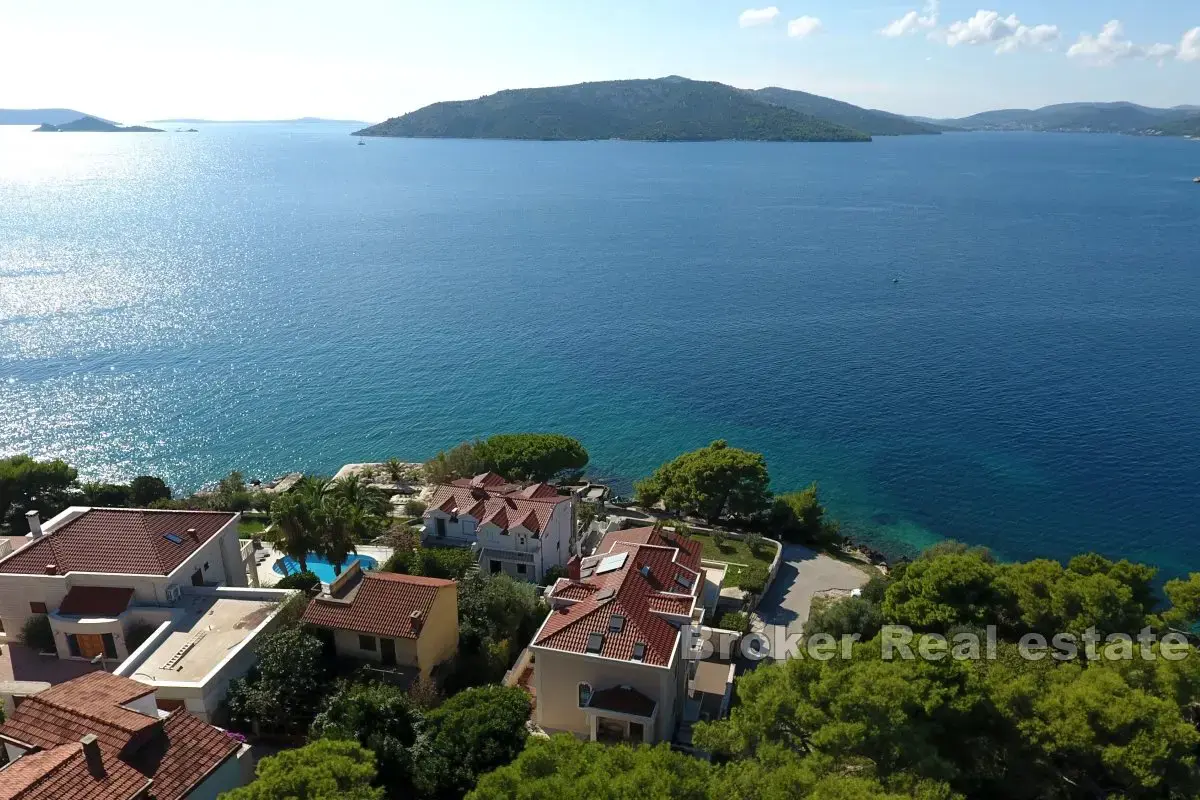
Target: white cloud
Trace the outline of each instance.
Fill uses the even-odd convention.
[[[1123,60],[1136,59],[1149,59],[1161,62],[1173,55],[1182,60],[1200,60],[1200,27],[1185,34],[1179,47],[1169,44],[1139,45],[1125,37],[1123,26],[1119,20],[1112,20],[1104,25],[1100,33],[1094,36],[1087,33],[1081,34],[1077,42],[1069,48],[1067,55],[1073,58],[1079,58],[1098,66],[1107,66]],[[1194,54],[1188,52],[1188,48],[1197,48]]]
[[[884,27],[880,32],[884,37],[896,38],[912,34],[924,30],[934,29],[938,24],[940,8],[940,0],[928,0],[922,12],[913,10]]]
[[[823,24],[819,18],[808,16],[804,16],[791,20],[788,24],[788,36],[796,38],[803,38],[817,32],[822,29]]]
[[[779,17],[781,12],[778,7],[773,6],[759,9],[746,9],[739,17],[739,26],[743,28],[765,25],[773,23]]]
[[[1200,61],[1200,27],[1196,27],[1185,33],[1178,48],[1177,57],[1179,60],[1191,62]]]
[[[1024,25],[1014,13],[1004,18],[997,11],[979,10],[971,19],[953,22],[945,32],[945,41],[951,47],[962,45],[995,45],[997,54],[1014,52],[1023,48],[1048,49],[1060,38],[1058,26],[1044,24],[1033,26]]]

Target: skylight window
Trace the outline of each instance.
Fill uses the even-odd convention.
[[[601,633],[593,633],[589,635],[587,643],[586,652],[592,654],[599,654],[603,648],[604,640],[604,635]]]
[[[183,539],[179,535],[172,533],[163,533],[163,538],[175,544],[183,544]]]
[[[691,576],[683,573],[677,573],[675,577],[675,582],[679,585],[690,590],[693,584],[693,580]]]
[[[632,659],[636,661],[644,661],[646,646],[646,644],[642,642],[635,643],[633,648]]]
[[[609,630],[614,633],[619,633],[623,630],[626,619],[623,615],[617,615],[615,614],[611,616]]]

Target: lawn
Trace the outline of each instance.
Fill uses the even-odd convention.
[[[765,570],[769,570],[775,551],[774,546],[765,540],[757,555],[752,552],[745,541],[727,537],[719,547],[709,534],[693,530],[690,537],[702,543],[702,558],[710,560],[728,562],[744,565],[759,565]],[[725,577],[725,586],[737,586],[745,569],[739,566],[731,566]]]
[[[254,538],[261,534],[268,526],[269,520],[263,518],[253,517],[242,517],[239,523],[238,533],[240,538]]]

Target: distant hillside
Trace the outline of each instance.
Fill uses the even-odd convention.
[[[367,124],[364,120],[330,119],[315,117],[304,117],[293,119],[265,120],[216,120],[196,118],[178,118],[151,120],[151,122],[161,124],[199,124],[203,123],[212,124],[276,124],[323,123],[346,124]]]
[[[1177,130],[1187,130],[1187,121],[1196,116],[1196,111],[1187,107],[1168,109],[1152,108],[1124,102],[1112,103],[1072,103],[1049,106],[1037,110],[1013,109],[991,111],[958,119],[940,120],[944,125],[971,130],[1012,130],[1143,134],[1166,133]]]
[[[159,129],[142,126],[121,126],[89,116],[85,116],[79,119],[59,125],[43,124],[34,132],[163,132]]]
[[[0,125],[39,125],[47,123],[54,125],[64,124],[88,116],[82,112],[66,109],[53,108],[49,109],[0,109]]]
[[[930,135],[942,133],[940,127],[882,111],[866,109],[847,103],[803,92],[774,87],[748,91],[748,93],[764,101],[876,136],[913,135]]]
[[[615,139],[669,141],[757,140],[762,141],[870,141],[869,134],[757,99],[743,91],[723,84],[673,77],[661,79],[600,82],[568,86],[503,91],[471,101],[441,102],[361,130],[355,135],[372,136],[555,140],[592,140]]]

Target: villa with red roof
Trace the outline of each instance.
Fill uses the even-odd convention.
[[[159,702],[170,708],[184,707],[209,720],[221,705],[229,681],[245,673],[254,663],[253,640],[270,625],[288,591],[258,589],[252,551],[239,543],[237,513],[72,507],[44,523],[35,511],[28,514],[29,535],[24,538],[8,537],[0,546],[0,644],[10,644],[0,662],[0,691],[8,703],[39,688],[25,684],[57,682],[102,667],[154,687]],[[14,647],[30,617],[47,619],[55,650],[46,657]]]
[[[536,698],[535,722],[548,732],[565,731],[593,741],[670,742],[683,718],[690,682],[696,678],[696,662],[685,658],[682,627],[703,622],[705,577],[700,543],[667,529],[641,528],[609,532],[591,557],[571,559],[567,577],[558,580],[547,595],[552,610],[529,645],[535,664],[531,685]]]
[[[99,670],[26,698],[0,727],[0,736],[9,762],[0,772],[0,798],[18,800],[213,800],[221,793],[245,784],[254,775],[248,745],[182,709],[164,713],[158,709],[153,687]]]
[[[560,495],[555,487],[541,482],[525,486],[510,483],[496,473],[485,473],[474,477],[434,486],[428,500],[422,539],[427,545],[471,547],[477,550],[481,569],[494,574],[503,572],[519,579],[537,582],[554,566],[565,567],[573,553],[575,524],[574,498]]]
[[[373,662],[415,678],[417,674],[429,678],[433,669],[456,655],[458,644],[458,611],[457,584],[451,580],[382,572],[362,572],[361,562],[355,561],[321,594],[311,600],[303,616],[304,622],[333,632],[335,649],[339,656],[353,660]]]

